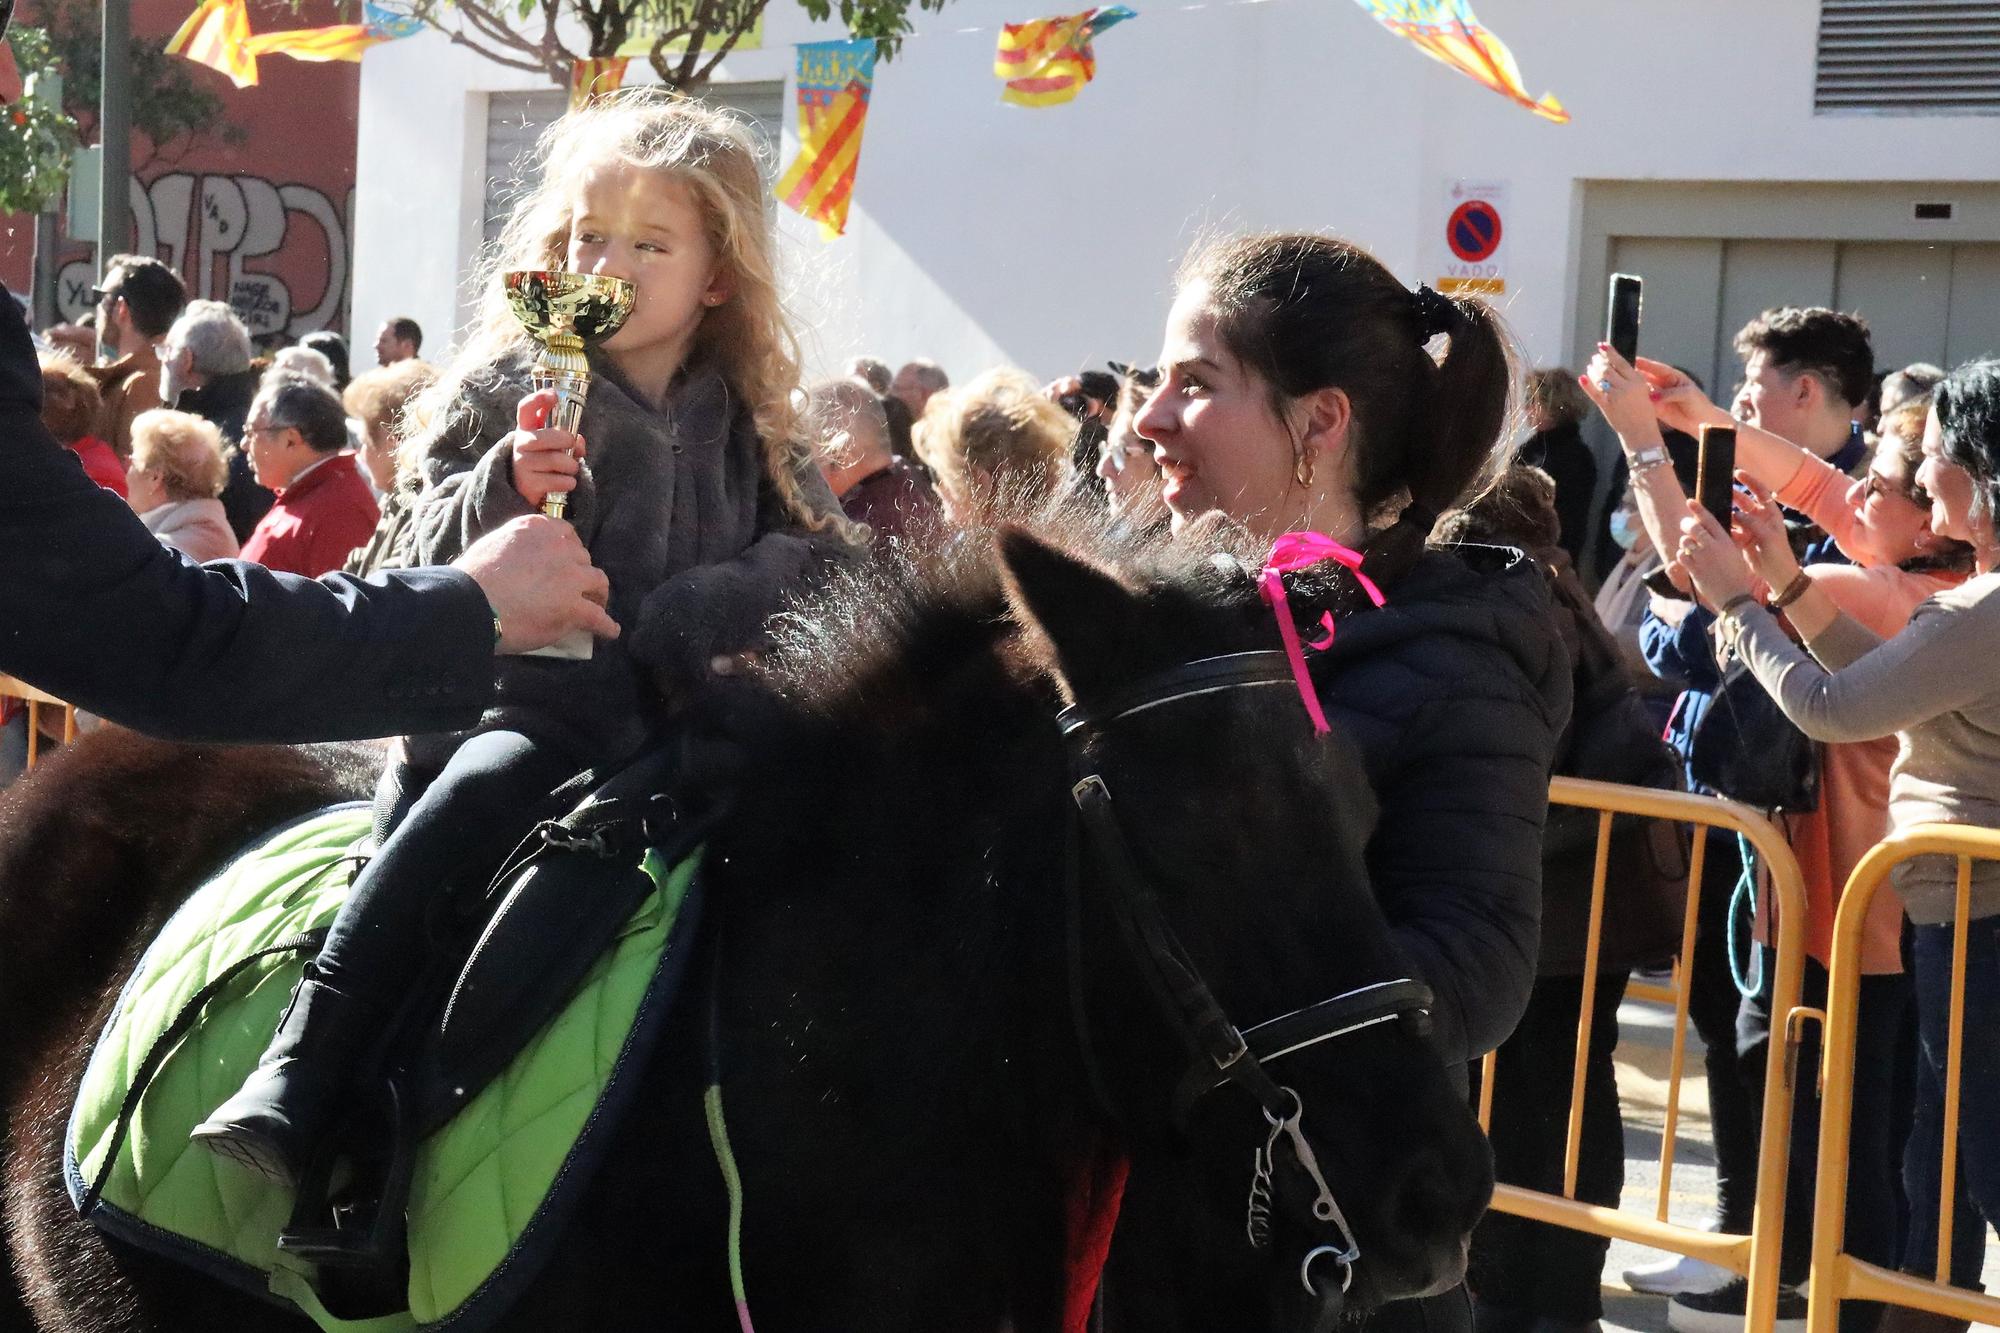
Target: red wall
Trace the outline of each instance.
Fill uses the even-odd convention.
[[[359,65],[351,62],[310,63],[275,55],[259,60],[259,85],[239,90],[222,74],[190,63],[196,81],[222,95],[223,120],[246,131],[241,143],[229,145],[212,133],[177,161],[153,160],[132,177],[133,238],[126,249],[157,255],[180,271],[193,296],[231,301],[256,334],[298,335],[325,327],[346,332],[348,315],[351,199],[355,175]],[[87,313],[94,273],[93,246],[64,239],[57,301],[65,319]],[[23,217],[0,217],[0,280],[25,293],[31,276],[32,223]],[[133,32],[164,47],[197,0],[133,0]],[[335,21],[330,5],[315,3],[294,16],[284,7],[251,7],[253,31],[308,26]],[[34,24],[35,0],[24,0],[16,22]],[[135,134],[134,161],[144,162],[148,146]]]

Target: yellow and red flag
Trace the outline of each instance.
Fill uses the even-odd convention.
[[[871,39],[799,44],[798,50],[797,91],[799,153],[776,184],[774,194],[786,206],[819,223],[823,239],[830,240],[844,233],[871,94],[877,44]]]
[[[1001,100],[1021,106],[1049,106],[1071,102],[1096,73],[1092,38],[1113,25],[1137,15],[1122,4],[1071,15],[1005,25],[998,40],[993,71],[1005,84]]]
[[[580,110],[595,98],[617,90],[622,84],[630,57],[612,56],[580,59],[574,61],[570,88],[569,109]]]
[[[1567,124],[1571,116],[1553,94],[1545,94],[1538,101],[1525,90],[1517,64],[1506,44],[1482,25],[1467,0],[1355,0],[1383,26],[1409,40],[1426,53],[1550,121]]]
[[[392,39],[367,24],[345,24],[298,30],[286,30],[249,36],[244,46],[252,57],[279,54],[302,60],[318,62],[341,61],[358,61],[368,48]]]
[[[258,73],[254,55],[246,49],[250,34],[245,0],[204,0],[170,40],[165,49],[167,54],[180,55],[213,68],[227,76],[240,89],[258,84]]]

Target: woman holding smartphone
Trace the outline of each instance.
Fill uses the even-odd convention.
[[[1699,593],[1720,609],[1724,636],[1788,716],[1809,735],[1835,743],[1895,734],[1901,746],[1891,777],[1890,813],[1896,828],[1931,822],[2000,826],[2000,679],[1967,664],[1990,663],[2000,648],[2000,541],[1994,517],[2000,506],[2000,360],[1963,365],[1939,385],[1925,427],[1918,481],[1931,499],[1931,526],[1936,533],[1971,545],[1977,573],[1925,601],[1899,632],[1885,636],[1853,615],[1813,579],[1785,613],[1807,648],[1797,647],[1755,595],[1758,569],[1778,562],[1782,539],[1768,496],[1754,492],[1740,506],[1744,559],[1711,516],[1690,512],[1683,522],[1677,557]],[[1898,866],[1894,885],[1915,928],[1914,964],[1921,1041],[1916,1122],[1904,1161],[1912,1221],[1903,1256],[1905,1267],[1921,1272],[1935,1257],[1956,882],[1953,858],[1924,856]],[[1975,862],[1967,945],[1963,1066],[1965,1105],[1991,1107],[2000,1096],[2000,865]],[[1966,1184],[1988,1222],[2000,1217],[2000,1131],[1991,1115],[1972,1115],[1961,1121],[1960,1142]],[[1958,1285],[1977,1286],[1983,1237],[1976,1226],[1956,1230],[1951,1279]]]
[[[1583,382],[1628,451],[1634,503],[1660,551],[1674,554],[1690,501],[1664,456],[1660,424],[1698,431],[1705,425],[1736,428],[1736,462],[1749,485],[1794,503],[1825,529],[1839,547],[1801,565],[1786,541],[1773,546],[1756,593],[1781,614],[1814,589],[1881,637],[1900,631],[1919,602],[1962,580],[1969,553],[1937,534],[1918,502],[1908,431],[1873,460],[1866,480],[1851,482],[1829,464],[1785,439],[1730,418],[1673,368],[1641,358],[1636,366],[1601,346]],[[1889,830],[1890,771],[1897,754],[1893,741],[1880,737],[1846,738],[1822,747],[1818,808],[1776,816],[1799,863],[1807,897],[1804,1004],[1823,1006],[1838,897],[1858,860]],[[1893,1084],[1885,1078],[1857,1088],[1850,1162],[1849,1238],[1853,1252],[1887,1266],[1897,1258]],[[1885,896],[1870,915],[1863,958],[1861,1059],[1886,1069],[1896,1056],[1911,984],[1901,968],[1901,910]],[[1782,1280],[1792,1286],[1807,1276],[1818,1109],[1810,1096],[1795,1099]],[[1763,1065],[1773,1024],[1767,995],[1743,996],[1736,1014],[1737,1072],[1761,1106]],[[1729,1317],[1737,1282],[1717,1293],[1676,1297],[1676,1327],[1699,1331],[1708,1316]],[[1763,976],[1774,974],[1774,953],[1765,944]],[[1688,578],[1672,563],[1668,571],[1683,588]],[[1804,1054],[1817,1060],[1814,1033]],[[1864,1322],[1871,1312],[1858,1307],[1853,1319]],[[1696,623],[1710,624],[1711,604]],[[1712,635],[1700,651],[1713,656]]]

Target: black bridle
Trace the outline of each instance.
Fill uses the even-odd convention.
[[[1087,707],[1081,702],[1060,712],[1057,721],[1068,748],[1075,808],[1066,885],[1071,1016],[1090,1081],[1106,1114],[1118,1118],[1092,1038],[1084,992],[1082,949],[1082,869],[1086,855],[1103,883],[1121,938],[1172,1029],[1190,1051],[1190,1063],[1177,1085],[1172,1110],[1174,1127],[1184,1129],[1195,1104],[1209,1092],[1233,1084],[1248,1092],[1261,1107],[1270,1132],[1255,1157],[1246,1224],[1247,1240],[1256,1249],[1269,1246],[1278,1143],[1288,1143],[1290,1165],[1313,1186],[1312,1221],[1333,1228],[1337,1242],[1315,1246],[1301,1260],[1299,1279],[1318,1306],[1311,1327],[1331,1327],[1362,1251],[1303,1127],[1303,1102],[1297,1091],[1273,1079],[1266,1065],[1334,1038],[1390,1021],[1427,1022],[1432,993],[1422,982],[1405,977],[1356,988],[1243,1030],[1230,1020],[1164,916],[1157,893],[1140,870],[1114,810],[1111,792],[1089,752],[1088,742],[1122,720],[1181,701],[1234,690],[1296,683],[1285,652],[1253,651],[1192,661],[1151,676]],[[1313,1268],[1323,1258],[1339,1270],[1338,1285],[1314,1284]]]

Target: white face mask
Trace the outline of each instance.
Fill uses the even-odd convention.
[[[1640,527],[1635,515],[1628,509],[1622,507],[1612,513],[1608,522],[1609,533],[1612,539],[1621,549],[1629,551],[1634,547],[1638,539]]]

